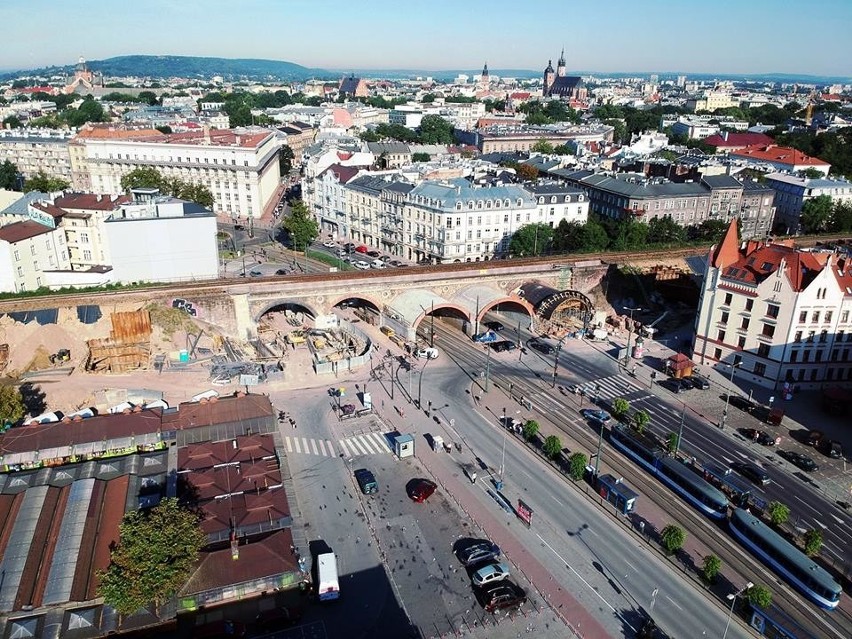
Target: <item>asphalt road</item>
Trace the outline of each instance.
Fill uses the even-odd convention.
[[[536,407],[546,410],[556,423],[580,441],[586,450],[594,450],[595,437],[578,413],[579,408],[591,406],[581,396],[563,395],[548,388],[553,381],[553,355],[545,356],[531,350],[519,356],[509,353],[486,355],[482,346],[475,345],[458,333],[446,330],[439,321],[439,340],[447,354],[476,376],[489,372],[490,383],[498,382],[505,389],[511,384],[516,399],[522,395]],[[617,463],[618,474],[626,477],[629,483],[674,515],[691,534],[699,535],[727,565],[754,580],[756,575],[776,592],[775,600],[789,611],[793,610],[819,635],[845,637],[852,623],[844,610],[827,613],[810,606],[728,537],[725,531],[707,521],[629,463],[625,463],[611,452],[606,454]],[[588,350],[572,349],[569,343],[561,352],[556,386],[580,381],[596,381],[602,385],[602,399],[626,395],[637,405],[651,410],[655,417],[655,427],[671,431],[680,421],[680,407],[674,407],[631,378],[616,373],[617,365],[612,361],[593,357]],[[689,416],[685,424],[684,449],[689,453],[699,441],[719,454],[722,462],[741,446],[723,433]],[[818,512],[828,513],[836,510],[828,503],[819,504],[819,497],[798,479],[775,467],[771,475],[777,483],[774,494],[783,495],[789,505],[791,494],[814,505]],[[450,392],[461,385],[457,379],[446,388]],[[545,499],[546,512],[557,510]],[[801,511],[801,506],[790,504],[793,513]],[[832,538],[830,544],[843,543]],[[684,619],[679,613],[673,620]],[[514,406],[508,398],[509,410]],[[483,445],[496,446],[495,441]]]

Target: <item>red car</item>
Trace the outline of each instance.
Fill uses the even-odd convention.
[[[424,479],[418,479],[410,481],[408,493],[411,499],[417,503],[421,503],[428,499],[436,490],[436,484],[430,480]]]
[[[364,254],[368,253],[368,249],[365,245],[360,245],[354,249],[355,251],[356,252]]]

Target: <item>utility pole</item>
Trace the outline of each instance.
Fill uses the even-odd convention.
[[[733,379],[735,368],[743,362],[740,361],[731,365],[731,372],[729,384],[729,387],[726,393],[726,400],[720,424],[720,428],[724,430],[727,420],[728,411],[731,391],[731,387],[733,383]]]
[[[674,454],[676,457],[678,454],[681,443],[684,425],[686,409],[686,404],[687,403],[683,402],[683,407],[676,443]]]
[[[522,346],[521,335],[521,322],[519,319],[517,327],[517,337],[518,345],[519,357],[518,361],[521,362],[523,350]]]
[[[434,301],[433,299],[431,304],[430,323],[430,347],[434,348],[435,331],[434,326],[434,318],[435,320],[434,311]]]
[[[639,307],[633,308],[624,307],[624,310],[629,311],[630,315],[630,322],[628,326],[628,338],[625,356],[624,360],[624,364],[625,368],[628,366],[630,358],[630,351],[632,334],[633,324],[633,313],[643,310]]]
[[[477,294],[476,301],[476,312],[474,318],[474,328],[472,336],[476,336],[479,332],[479,322],[478,317],[479,319],[480,305],[480,298]]]
[[[595,458],[595,477],[597,477],[599,473],[599,469],[600,459],[602,451],[602,441],[603,437],[604,425],[601,421],[599,429],[599,435],[598,439],[597,450]]]
[[[486,346],[486,360],[485,375],[484,392],[487,393],[489,392],[490,366],[490,358],[491,348],[488,346]]]
[[[557,345],[554,361],[553,371],[552,376],[552,388],[555,388],[558,371],[559,356],[562,346],[564,340],[560,339]]]

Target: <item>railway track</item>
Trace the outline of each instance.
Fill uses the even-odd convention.
[[[671,520],[704,544],[710,551],[721,559],[728,573],[732,571],[739,576],[742,583],[749,581],[765,583],[773,591],[773,602],[792,617],[816,637],[834,637],[844,639],[852,635],[852,615],[842,607],[830,612],[815,607],[771,570],[746,551],[728,533],[726,523],[716,523],[699,513],[657,480],[623,456],[611,446],[607,446],[606,465],[618,476],[623,477],[639,491],[641,495],[671,514]],[[551,393],[549,373],[520,375],[510,367],[507,360],[491,358],[490,392],[507,392],[511,384],[514,397],[533,398],[541,392]],[[570,449],[592,451],[597,449],[598,435],[588,426],[571,421],[567,415],[576,413],[577,407],[573,406],[573,400],[565,402],[565,410],[558,413],[537,407],[533,399],[531,409],[556,427],[564,444]],[[435,326],[443,348],[458,359],[470,363],[470,341],[457,331],[449,330],[439,323]],[[694,561],[700,565],[701,558],[695,556]]]

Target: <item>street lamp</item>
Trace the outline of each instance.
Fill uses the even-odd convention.
[[[557,343],[556,353],[555,353],[553,370],[552,377],[552,388],[556,388],[556,381],[558,372],[558,368],[559,356],[563,343],[564,337]]]
[[[624,310],[630,312],[630,322],[628,326],[628,335],[627,346],[624,361],[624,366],[627,367],[629,363],[630,355],[630,350],[632,334],[633,320],[633,313],[641,311],[641,307],[632,308],[624,307]]]
[[[741,361],[731,364],[731,373],[729,382],[729,386],[728,390],[726,394],[726,399],[725,406],[720,424],[720,428],[724,430],[726,424],[731,391],[731,389],[733,382],[734,371],[736,367],[741,365],[743,361]]]
[[[727,599],[731,601],[731,606],[727,620],[726,627],[722,639],[726,639],[729,627],[730,621],[732,616],[736,601],[737,597],[748,591],[748,590],[754,586],[753,582],[748,582],[743,589],[735,593],[727,595]]]
[[[686,403],[682,401],[682,411],[680,423],[674,453],[675,457],[677,457],[681,443],[684,425],[686,409]]]

